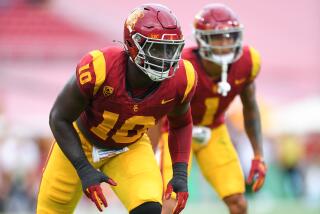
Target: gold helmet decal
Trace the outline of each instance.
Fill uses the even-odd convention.
[[[144,16],[143,9],[139,8],[140,9],[137,9],[131,13],[128,17],[126,21],[126,25],[129,31],[130,32],[131,32],[139,18],[142,18]]]

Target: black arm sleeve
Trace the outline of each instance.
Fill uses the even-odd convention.
[[[65,155],[76,169],[78,173],[78,175],[82,168],[92,167],[85,155],[80,143],[80,140],[72,124],[80,115],[87,105],[88,105],[89,101],[80,91],[76,82],[75,76],[73,76],[65,86],[58,96],[51,110],[49,120],[50,127],[55,138],[59,146]]]

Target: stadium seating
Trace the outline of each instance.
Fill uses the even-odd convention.
[[[19,7],[0,8],[0,24],[1,28],[0,35],[0,57],[3,59],[9,58],[14,59],[29,58],[54,59],[52,58],[79,57],[91,49],[105,46],[107,40],[100,35],[89,31],[64,20],[61,16],[57,15],[43,7],[29,5],[17,6]]]

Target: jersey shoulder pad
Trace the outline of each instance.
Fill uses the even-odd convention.
[[[77,83],[82,93],[89,97],[94,96],[98,91],[103,82],[105,81],[107,72],[106,67],[106,60],[105,56],[104,51],[98,50],[93,50],[83,57],[78,64],[76,70]]]
[[[252,81],[253,81],[259,73],[260,72],[261,64],[261,58],[259,53],[256,49],[252,47],[248,47],[249,49],[249,50],[251,61],[252,66],[251,67],[250,77],[249,77],[251,82]]]
[[[194,69],[192,63],[187,60],[180,60],[182,61],[180,65],[177,77],[178,81],[178,89],[179,97],[181,97],[181,103],[190,102],[194,94],[196,88],[197,82],[197,74]]]
[[[197,47],[186,47],[188,48],[184,48],[182,52],[182,59],[185,59],[191,61],[197,56],[195,54],[197,50]]]

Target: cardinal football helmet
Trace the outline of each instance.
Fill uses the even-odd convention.
[[[167,7],[157,4],[145,4],[135,9],[127,18],[124,25],[124,40],[130,59],[147,75],[154,81],[160,81],[173,76],[178,67],[178,63],[181,57],[181,53],[184,45],[184,41],[181,28],[175,16]]]
[[[199,46],[199,52],[201,57],[216,63],[220,65],[224,64],[228,64],[238,60],[242,53],[242,36],[243,26],[239,22],[237,17],[233,11],[225,5],[221,4],[211,4],[206,6],[195,16],[194,27],[195,33],[195,37]]]

